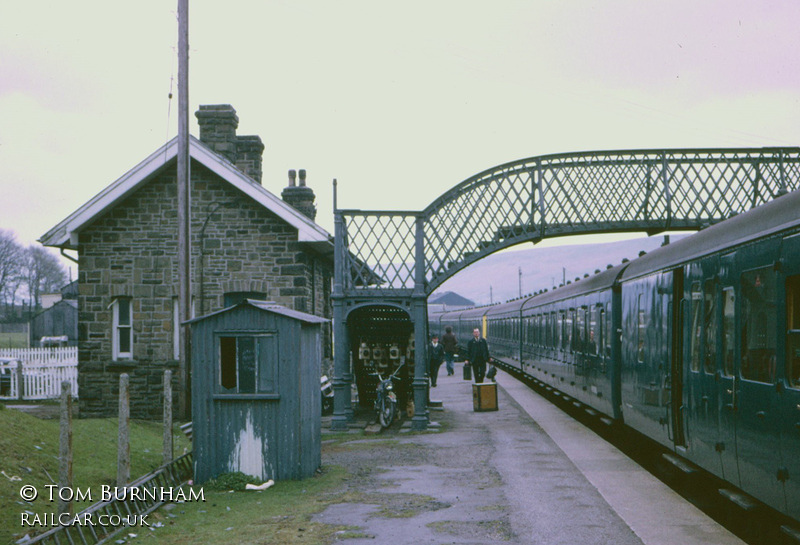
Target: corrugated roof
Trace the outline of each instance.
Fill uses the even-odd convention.
[[[232,310],[244,306],[250,306],[262,311],[273,313],[307,323],[316,324],[326,323],[330,320],[316,316],[287,308],[272,301],[264,301],[247,299],[237,304],[185,322],[183,324],[192,324]]]

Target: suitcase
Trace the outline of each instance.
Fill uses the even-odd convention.
[[[497,392],[497,384],[493,382],[485,383],[473,384],[473,408],[475,412],[492,411],[498,411]]]
[[[472,380],[472,376],[471,367],[469,364],[464,364],[463,371],[463,380]]]

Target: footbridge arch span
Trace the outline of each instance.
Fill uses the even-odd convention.
[[[335,338],[346,339],[345,313],[355,305],[392,299],[408,309],[414,323],[414,336],[417,347],[426,346],[427,296],[454,274],[493,252],[527,241],[536,242],[548,237],[584,234],[632,232],[656,233],[669,230],[697,230],[800,188],[800,147],[767,148],[632,150],[555,154],[528,158],[493,167],[467,179],[441,195],[422,211],[391,211],[339,209],[334,195],[335,243],[335,275],[333,293]],[[332,427],[342,429],[346,420],[345,381],[340,379]],[[336,372],[341,377],[347,374],[346,347],[335,340]],[[425,404],[425,380],[421,375],[414,380],[415,402]],[[419,349],[415,352],[416,370],[424,369],[425,350]],[[411,423],[414,429],[426,428],[425,410]]]
[[[489,168],[448,190],[422,211],[385,211],[335,210],[336,221],[341,223],[345,251],[340,254],[351,274],[342,288],[357,291],[369,290],[388,291],[411,289],[421,280],[428,295],[455,273],[488,254],[525,241],[538,241],[548,237],[581,234],[633,232],[657,233],[668,230],[696,230],[742,212],[800,187],[800,147],[784,148],[632,150],[554,154],[524,159]]]

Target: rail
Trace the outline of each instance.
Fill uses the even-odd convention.
[[[108,520],[120,519],[131,520],[127,517],[144,516],[154,511],[167,501],[161,501],[159,494],[145,494],[145,490],[173,489],[186,483],[193,475],[192,453],[188,453],[127,485],[128,490],[135,488],[142,492],[137,494],[127,494],[123,500],[113,498],[109,501],[99,501],[76,515],[72,515],[69,519],[89,520],[96,521],[106,514]],[[108,526],[87,524],[59,526],[22,543],[29,545],[37,544],[50,545],[80,544],[85,545],[101,545],[108,542],[119,533],[126,530],[130,531],[131,527],[123,525],[117,526]]]

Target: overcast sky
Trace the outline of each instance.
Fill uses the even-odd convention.
[[[198,136],[195,113],[199,104],[232,103],[240,118],[239,134],[258,134],[265,144],[264,185],[278,195],[286,183],[288,169],[308,169],[308,184],[317,192],[318,223],[333,232],[331,180],[338,177],[340,207],[419,210],[464,178],[500,163],[548,153],[614,149],[799,145],[800,141],[800,1],[778,1],[508,1],[243,1],[190,0],[190,131]],[[177,0],[0,2],[4,4],[0,21],[0,148],[1,228],[14,229],[20,242],[28,245],[172,137],[177,131]]]

